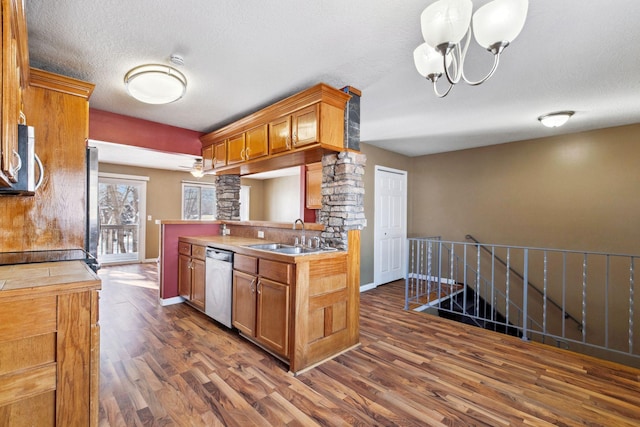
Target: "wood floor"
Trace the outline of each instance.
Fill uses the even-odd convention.
[[[414,312],[403,312],[403,282],[396,282],[361,294],[361,346],[296,377],[289,374],[281,362],[184,304],[160,307],[157,302],[157,276],[154,265],[103,268],[99,273],[103,281],[100,306],[101,346],[100,424],[104,426],[172,425],[191,426],[312,426],[375,426],[456,426],[547,425],[640,426],[640,370],[575,354]]]

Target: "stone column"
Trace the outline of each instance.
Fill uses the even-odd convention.
[[[322,207],[319,213],[319,222],[325,225],[325,230],[321,235],[326,245],[347,251],[348,242],[347,231],[355,229],[362,230],[366,224],[366,220],[364,212],[364,184],[363,180],[366,158],[364,154],[352,152],[342,152],[335,154],[328,154],[323,156]]]
[[[240,195],[241,181],[239,175],[220,175],[215,178],[216,193],[217,219],[222,220],[240,220]]]

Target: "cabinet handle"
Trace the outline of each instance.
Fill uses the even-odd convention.
[[[297,132],[293,132],[293,144],[296,145],[298,141]]]
[[[261,294],[261,287],[262,283],[260,282],[258,282],[257,289],[257,293],[260,294]]]
[[[291,140],[290,136],[287,136],[286,139],[286,148],[287,150],[291,149]]]
[[[246,149],[245,147],[245,152],[246,160],[249,160],[250,154],[250,149],[248,146]]]
[[[244,147],[241,151],[241,158],[244,162],[246,160],[245,155],[245,150]]]
[[[213,157],[212,160],[212,166],[214,166],[215,168],[216,162],[216,157]]]
[[[256,287],[255,289],[254,285],[256,281],[256,278],[255,278],[251,281],[250,285],[250,289],[252,293],[255,293],[256,291]]]
[[[15,176],[18,173],[22,166],[22,160],[20,155],[14,149],[13,151],[13,155],[17,160],[17,164],[15,167],[11,167],[11,174]]]

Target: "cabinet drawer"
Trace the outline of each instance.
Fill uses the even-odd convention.
[[[0,342],[4,342],[47,333],[55,332],[57,327],[57,300],[56,296],[43,297],[7,302],[0,304]]]
[[[263,259],[261,259],[259,265],[259,275],[266,278],[279,282],[287,284],[291,284],[292,278],[293,267],[291,264]]]
[[[206,247],[203,246],[193,245],[191,247],[191,254],[193,258],[202,259],[200,260],[205,260],[206,252]]]
[[[179,254],[187,255],[191,255],[191,245],[192,244],[180,241],[179,242],[178,250]]]
[[[249,256],[238,254],[234,254],[234,269],[246,272],[252,274],[257,274],[257,258]]]

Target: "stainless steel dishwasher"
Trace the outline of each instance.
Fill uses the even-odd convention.
[[[206,276],[205,293],[205,314],[224,325],[231,328],[232,324],[232,280],[233,252],[226,251],[211,247],[208,247],[206,251],[206,268],[205,272]]]

